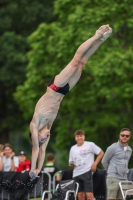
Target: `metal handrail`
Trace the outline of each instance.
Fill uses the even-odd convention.
[[[53,186],[52,190],[53,188],[53,194],[55,191],[56,181],[56,177],[57,173],[60,173],[61,175],[62,171],[61,169],[60,171],[58,171],[54,174],[53,179]]]
[[[43,186],[44,175],[42,174],[47,174],[49,180],[48,183],[48,191],[51,191],[51,177],[50,173],[43,171],[41,171],[42,175],[43,175],[42,180],[42,184]],[[48,199],[50,200],[50,195],[48,195]],[[41,190],[41,195],[43,193]]]

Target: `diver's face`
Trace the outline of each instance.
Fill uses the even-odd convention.
[[[50,135],[50,130],[47,128],[42,129],[40,132],[39,130],[38,137],[40,143],[44,143],[45,141],[49,139]]]

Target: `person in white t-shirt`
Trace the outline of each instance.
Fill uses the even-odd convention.
[[[6,171],[4,172],[12,171],[16,171],[16,167],[18,167],[19,163],[18,157],[15,156],[15,154],[12,149],[11,145],[8,143],[6,143],[3,147],[3,151],[0,156],[0,171]]]
[[[85,141],[85,134],[83,130],[77,130],[74,134],[77,144],[71,147],[69,155],[69,165],[72,167],[74,167],[73,174],[73,179],[77,182],[79,183],[78,199],[81,200],[85,200],[85,195],[87,199],[87,200],[91,199],[92,200],[94,199],[93,190],[93,184],[92,173],[95,172],[98,164],[101,160],[104,154],[100,147],[98,147],[95,143],[91,142]],[[96,159],[94,161],[94,156],[97,155]]]

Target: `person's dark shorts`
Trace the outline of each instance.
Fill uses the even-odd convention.
[[[78,192],[93,192],[93,184],[92,171],[91,170],[87,172],[78,176],[72,178],[75,180],[75,181],[79,183],[79,188]]]

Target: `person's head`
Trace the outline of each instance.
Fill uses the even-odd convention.
[[[50,131],[48,127],[47,126],[45,127],[38,132],[38,135],[39,143],[42,143],[46,141],[50,136]]]
[[[18,156],[19,160],[20,163],[24,162],[26,159],[26,153],[24,151],[20,151],[22,152],[19,152]]]
[[[3,150],[4,145],[2,144],[0,144],[0,153],[4,151]]]
[[[131,135],[131,131],[127,128],[122,128],[120,131],[119,139],[122,144],[126,144],[129,140]]]
[[[10,144],[9,143],[5,143],[7,144],[4,144],[3,148],[3,152],[6,157],[10,157],[10,156],[12,152],[12,148]]]
[[[48,155],[47,153],[46,160],[48,162],[54,162],[55,158],[54,154],[53,153],[49,153]]]
[[[77,132],[76,130],[74,134],[75,138],[75,142],[76,141],[78,146],[81,146],[84,142],[85,138],[85,134],[83,130],[77,130]]]
[[[50,135],[50,130],[48,125],[42,129],[38,132],[38,136],[39,146],[43,143],[48,139],[49,139]],[[32,143],[32,135],[33,134],[29,133],[29,137]]]

